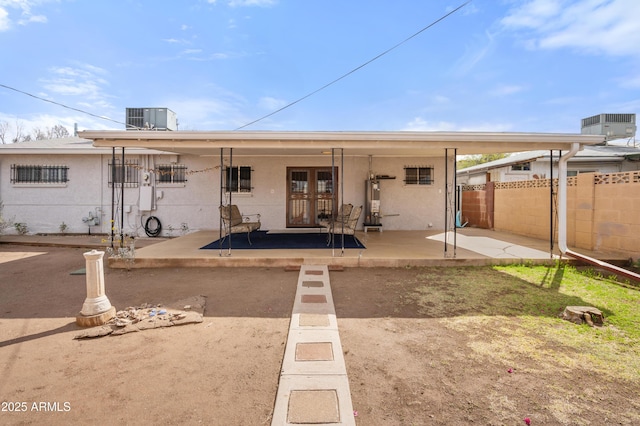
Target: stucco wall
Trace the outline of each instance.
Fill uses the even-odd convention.
[[[607,174],[597,173],[585,173],[568,179],[567,194],[567,244],[572,248],[623,254],[635,259],[640,258],[640,179],[640,171]],[[550,200],[549,180],[533,180],[524,182],[496,183],[494,203],[494,229],[541,239],[550,239]],[[463,192],[463,215],[467,217],[467,207],[464,200],[471,198],[473,193],[481,193],[485,191],[476,190]],[[485,227],[481,223],[470,221],[470,225]],[[557,239],[557,229],[554,237]]]
[[[549,239],[550,219],[549,214],[550,196],[548,187],[528,187],[527,183],[537,181],[524,181],[520,182],[512,182],[510,186],[503,183],[496,183],[494,202],[494,229],[541,239]]]
[[[32,155],[27,159],[23,156],[3,156],[0,160],[0,198],[4,206],[3,216],[7,219],[26,224],[30,232],[59,232],[60,225],[64,222],[68,227],[68,232],[85,232],[89,231],[82,220],[90,212],[100,214],[103,207],[103,189],[101,183],[103,179],[100,156],[82,156],[64,155],[58,156]],[[73,164],[68,173],[69,181],[66,185],[12,185],[11,180],[11,164],[48,165],[68,165]]]
[[[61,223],[66,223],[68,233],[87,233],[90,228],[81,220],[90,213],[100,217],[100,225],[91,227],[91,233],[110,234],[111,220],[112,191],[108,184],[110,155],[3,155],[0,159],[0,198],[4,205],[3,217],[27,224],[30,233],[57,233]],[[395,176],[396,179],[381,180],[381,199],[382,223],[385,230],[444,229],[444,157],[439,158],[359,157],[344,155],[344,171],[338,171],[344,182],[344,201],[360,206],[365,204],[365,182],[371,170],[374,174]],[[220,156],[207,157],[152,155],[126,155],[126,159],[137,160],[140,174],[176,160],[187,167],[187,182],[179,184],[163,184],[150,181],[155,188],[154,207],[153,211],[139,211],[140,187],[124,188],[124,232],[144,236],[144,224],[150,215],[156,216],[162,223],[163,235],[181,235],[183,226],[190,231],[219,228],[218,207],[220,203]],[[277,230],[286,228],[286,170],[288,166],[331,166],[331,157],[302,157],[272,156],[250,157],[234,155],[233,166],[251,166],[253,191],[249,194],[233,194],[233,201],[244,214],[260,213],[263,229]],[[63,185],[15,185],[10,182],[11,164],[58,164],[69,166],[69,182]],[[434,166],[434,184],[423,186],[404,185],[404,169],[405,165]],[[120,200],[120,188],[116,189],[116,200]],[[115,223],[119,222],[121,212],[117,212]],[[229,158],[225,156],[224,163],[229,165]],[[8,229],[7,233],[15,233],[15,229]],[[337,157],[336,166],[341,166]]]

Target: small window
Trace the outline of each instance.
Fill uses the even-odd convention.
[[[574,177],[582,173],[594,173],[597,171],[593,170],[568,170],[567,173],[567,177]]]
[[[187,181],[186,176],[187,166],[179,164],[168,164],[164,165],[158,165],[156,173],[158,183],[183,183]]]
[[[531,164],[530,162],[526,162],[526,163],[515,164],[511,166],[511,170],[514,171],[530,171],[531,169]]]
[[[406,185],[433,185],[433,167],[423,167],[405,166],[405,179],[404,181]]]
[[[11,166],[11,183],[18,184],[57,184],[69,182],[68,175],[68,167],[56,165],[55,166],[29,165],[14,165]]]
[[[250,193],[252,190],[252,170],[250,166],[235,166],[231,168],[226,168],[225,173],[225,192]]]
[[[125,160],[124,164],[119,160],[115,160],[115,164],[110,160],[108,165],[109,167],[109,187],[111,187],[115,184],[116,188],[124,185],[124,187],[139,187],[139,168],[137,160]]]

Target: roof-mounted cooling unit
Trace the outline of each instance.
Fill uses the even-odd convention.
[[[170,131],[177,131],[177,118],[176,113],[167,108],[126,108],[126,130],[147,130]]]
[[[636,130],[636,114],[600,114],[594,116],[582,119],[581,134],[601,135],[605,136],[605,141],[619,139],[631,138],[635,136]]]

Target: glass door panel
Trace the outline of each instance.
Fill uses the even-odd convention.
[[[287,227],[314,227],[319,226],[319,221],[330,218],[333,208],[333,193],[334,183],[332,177],[331,168],[305,167],[291,167],[287,169],[287,183],[288,187],[287,198],[287,219],[286,223]]]
[[[287,210],[287,226],[310,226],[310,190],[312,187],[310,184],[311,173],[304,169],[290,168],[288,172],[289,190]]]
[[[326,170],[324,169],[318,169],[316,172],[315,210],[317,222],[329,219],[332,217],[333,203],[333,185],[331,169]]]

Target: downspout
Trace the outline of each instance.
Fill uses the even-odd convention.
[[[567,161],[571,158],[579,151],[581,147],[579,143],[573,143],[569,152],[561,156],[558,163],[558,198],[558,246],[562,254],[564,254],[568,251],[566,235],[567,231]]]
[[[636,281],[640,281],[640,275],[628,270],[600,260],[573,251],[568,249],[566,236],[567,230],[567,162],[572,157],[580,150],[580,143],[573,143],[572,147],[568,153],[561,156],[558,165],[559,174],[558,179],[558,217],[558,245],[562,255],[567,255],[579,260],[595,265],[606,270]]]

